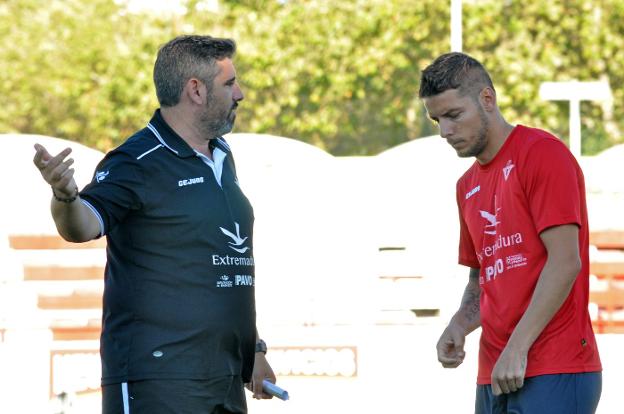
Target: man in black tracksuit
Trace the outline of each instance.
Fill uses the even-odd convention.
[[[262,379],[276,380],[265,358],[266,346],[259,337],[255,325],[253,233],[253,209],[239,187],[230,147],[221,136],[232,129],[238,104],[243,98],[232,61],[236,46],[233,41],[202,36],[181,36],[165,44],[159,51],[154,70],[155,85],[161,107],[145,127],[107,155],[98,166],[91,182],[79,193],[74,180],[68,148],[54,157],[37,143],[34,162],[53,189],[52,213],[60,234],[67,240],[80,242],[107,236],[107,256],[101,341],[103,413],[164,413],[247,413],[243,385],[248,382],[256,398],[269,398],[262,391]]]

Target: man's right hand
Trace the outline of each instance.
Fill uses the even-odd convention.
[[[465,330],[452,321],[442,334],[436,346],[437,350],[438,359],[444,368],[457,368],[463,361],[465,356],[464,347],[465,339],[466,335]]]
[[[54,157],[41,144],[35,144],[36,153],[32,161],[40,172],[45,181],[51,186],[55,197],[51,205],[51,212],[59,234],[66,240],[72,242],[84,242],[98,237],[101,233],[100,222],[95,213],[81,202],[74,202],[78,197],[78,190],[74,175],[74,169],[70,168],[74,161],[66,158],[71,152],[71,148],[66,148]]]
[[[50,185],[57,196],[65,198],[68,198],[76,194],[77,185],[74,179],[74,169],[69,167],[74,163],[74,159],[64,159],[72,152],[71,148],[66,148],[55,156],[50,155],[46,148],[36,143],[34,147],[36,151],[33,162],[40,172],[45,181]]]

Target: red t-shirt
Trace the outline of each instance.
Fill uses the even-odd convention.
[[[589,280],[589,237],[583,174],[574,157],[560,140],[545,131],[520,126],[516,126],[493,160],[484,166],[476,162],[457,182],[457,199],[460,215],[460,232],[459,263],[474,268],[480,268],[480,311],[482,331],[480,342],[478,384],[490,384],[492,370],[515,327],[529,305],[534,289],[547,258],[547,252],[539,236],[542,231],[550,227],[572,223],[579,226],[579,246],[582,268],[567,299],[538,337],[529,351],[526,377],[545,374],[601,371],[601,364],[588,312]]]

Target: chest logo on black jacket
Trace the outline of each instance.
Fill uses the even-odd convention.
[[[239,223],[235,222],[236,234],[235,234],[224,228],[220,226],[220,230],[227,236],[233,240],[228,243],[230,248],[235,251],[242,254],[248,251],[250,247],[243,246],[246,241],[249,238],[247,237],[242,238],[240,234],[240,229]]]

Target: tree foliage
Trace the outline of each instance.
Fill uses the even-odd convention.
[[[0,132],[38,133],[71,139],[107,151],[144,124],[157,106],[152,80],[152,68],[158,46],[177,34],[193,32],[236,38],[239,46],[236,67],[247,99],[238,110],[237,130],[282,135],[306,141],[337,155],[374,154],[405,141],[435,133],[417,97],[420,71],[437,55],[449,50],[449,1],[423,0],[350,0],[346,1],[308,0],[183,1],[187,13],[176,15],[129,12],[122,0],[12,0],[0,2],[0,102],[4,110],[0,114]],[[591,154],[623,140],[620,132],[624,127],[624,3],[620,0],[580,0],[523,2],[518,0],[465,0],[463,9],[464,29],[464,50],[483,61],[492,74],[504,115],[511,121],[543,127],[565,138],[568,134],[568,104],[540,100],[538,92],[540,82],[563,80],[608,80],[615,96],[612,103],[587,102],[582,104],[583,150]],[[218,3],[218,10],[207,6]]]

